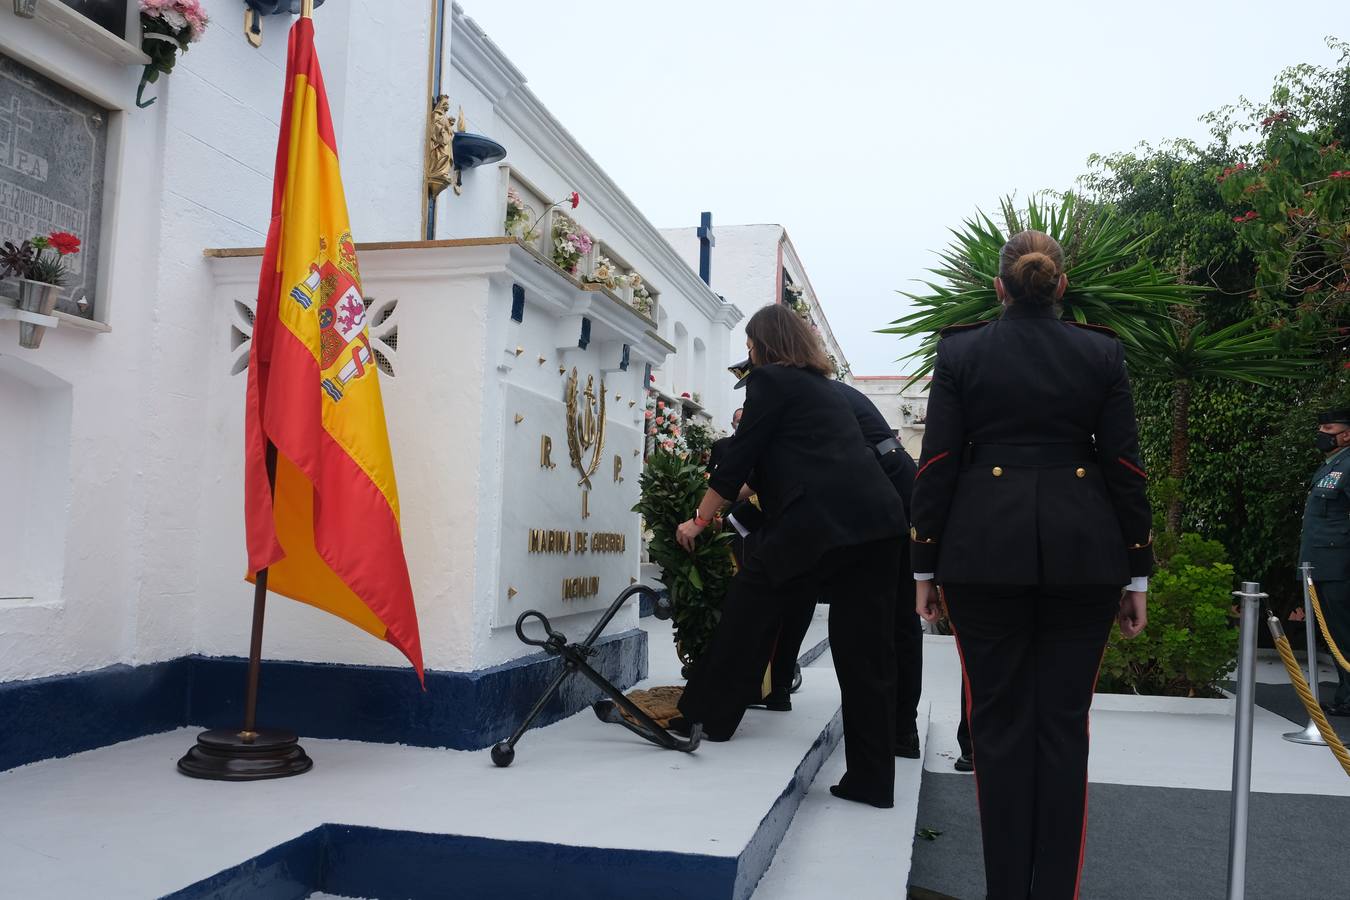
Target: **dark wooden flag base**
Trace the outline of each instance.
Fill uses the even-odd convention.
[[[214,729],[201,732],[196,743],[177,763],[179,771],[191,777],[227,781],[249,781],[293,776],[309,771],[314,763],[300,745],[294,733],[273,729],[259,729],[252,732],[224,729]]]

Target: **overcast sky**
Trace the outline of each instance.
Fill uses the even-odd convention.
[[[701,210],[712,210],[715,224],[781,223],[787,228],[855,374],[900,374],[903,348],[895,337],[871,333],[906,311],[898,290],[911,290],[955,226],[978,208],[993,210],[1000,195],[1071,187],[1091,154],[1131,149],[1141,141],[1206,135],[1198,116],[1244,95],[1264,99],[1279,69],[1298,62],[1332,63],[1324,36],[1350,37],[1350,9],[1342,2],[1058,2],[1036,3],[754,0],[685,0],[679,4],[622,0],[460,0],[463,6],[526,75],[531,88],[657,227],[694,226]]]

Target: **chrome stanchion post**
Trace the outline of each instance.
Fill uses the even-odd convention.
[[[1308,681],[1314,703],[1318,703],[1318,669],[1315,615],[1311,602],[1308,584],[1313,566],[1307,562],[1302,562],[1299,568],[1304,604],[1307,645],[1307,657]],[[1283,734],[1284,739],[1295,743],[1327,746],[1314,722],[1310,719],[1305,729]]]
[[[1240,651],[1238,668],[1229,842],[1228,900],[1243,900],[1245,893],[1246,852],[1248,832],[1248,807],[1250,794],[1254,701],[1256,641],[1260,601],[1269,595],[1261,592],[1259,583],[1244,582],[1240,591],[1233,592],[1240,602]]]

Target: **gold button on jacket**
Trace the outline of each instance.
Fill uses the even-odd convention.
[[[1000,466],[995,466],[992,470],[992,475],[995,477],[1001,477],[1003,474],[1003,470]]]

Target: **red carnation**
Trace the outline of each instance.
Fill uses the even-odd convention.
[[[569,201],[572,208],[575,209],[579,206],[580,200],[579,192],[573,191],[570,196]]]
[[[682,398],[687,398],[685,399],[691,398],[691,394],[688,392],[683,392],[681,395]]]
[[[48,235],[49,245],[61,255],[75,254],[79,252],[81,241],[76,235],[66,232],[53,232]]]

